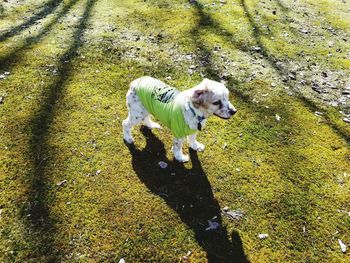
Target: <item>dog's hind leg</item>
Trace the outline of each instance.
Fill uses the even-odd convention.
[[[145,126],[146,126],[151,129],[156,128],[160,129],[162,127],[159,124],[153,121],[152,122],[151,116],[150,114],[145,117],[143,122]]]
[[[131,144],[135,141],[134,140],[131,134],[132,127],[139,124],[143,121],[144,121],[145,117],[149,115],[148,111],[145,108],[142,104],[137,95],[133,87],[131,87],[128,92],[126,98],[127,105],[128,111],[128,117],[122,122],[124,138],[125,142]]]
[[[196,151],[203,151],[205,147],[204,145],[198,142],[196,138],[197,134],[198,133],[193,133],[195,134],[192,134],[188,136],[187,135],[187,140],[189,144],[190,148],[191,148]]]
[[[189,156],[183,154],[182,149],[183,143],[185,139],[184,138],[180,138],[180,139],[175,138],[174,141],[173,148],[172,146],[172,151],[176,160],[180,162],[185,162],[189,161]]]

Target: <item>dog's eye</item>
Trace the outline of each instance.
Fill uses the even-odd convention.
[[[214,105],[221,105],[223,103],[219,100],[212,103]]]

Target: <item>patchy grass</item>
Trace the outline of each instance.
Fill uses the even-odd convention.
[[[27,1],[21,6],[10,0],[0,10],[0,75],[9,72],[0,82],[0,157],[0,261],[5,262],[118,262],[121,257],[128,262],[184,262],[201,262],[349,262],[349,255],[341,252],[338,239],[349,245],[350,136],[349,124],[344,123],[339,110],[349,113],[348,96],[341,102],[343,88],[349,83],[349,3],[335,0],[281,1],[234,0],[221,5],[218,1],[201,0],[191,4],[187,1],[89,0],[66,0],[62,1]],[[136,146],[127,148],[122,139],[121,122],[126,116],[125,95],[130,81],[142,75],[150,75],[160,78],[181,89],[193,86],[205,77],[226,81],[232,95],[232,101],[239,111],[233,119],[226,122],[213,117],[198,138],[208,146],[203,153],[190,152],[191,162],[181,165],[173,161],[170,152],[172,140],[167,129],[152,131],[135,128]],[[244,219],[233,221],[220,212],[225,205],[231,209],[244,211]],[[315,82],[321,87],[324,82],[332,82],[333,87],[317,94],[312,88]],[[213,217],[221,226],[217,231],[204,231]],[[158,161],[166,161],[170,166],[163,170],[158,167]],[[269,238],[262,240],[257,238],[260,233],[269,233]],[[189,71],[191,64],[197,69]],[[315,111],[324,113],[316,117]]]

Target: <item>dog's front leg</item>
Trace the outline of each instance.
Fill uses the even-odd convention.
[[[180,139],[175,138],[174,140],[174,144],[172,148],[173,153],[176,160],[180,162],[185,162],[189,161],[189,157],[188,155],[184,155],[182,151],[183,141],[184,143],[184,138],[180,138]]]
[[[194,150],[197,151],[203,151],[205,147],[203,144],[199,143],[196,139],[197,133],[193,133],[195,134],[192,134],[188,136],[187,137],[188,142],[190,147]]]

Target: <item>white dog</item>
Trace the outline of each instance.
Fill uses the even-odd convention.
[[[122,123],[125,142],[131,144],[134,142],[131,133],[132,127],[143,122],[143,124],[150,128],[160,128],[159,124],[152,121],[149,115],[152,115],[171,130],[175,138],[172,150],[175,158],[180,162],[187,162],[190,158],[182,153],[182,146],[185,139],[187,137],[189,145],[193,150],[200,151],[204,150],[204,145],[200,143],[196,140],[196,133],[204,127],[207,118],[214,115],[224,119],[228,119],[238,111],[229,101],[229,92],[225,85],[221,83],[207,79],[205,79],[198,85],[190,89],[181,92],[159,80],[147,76],[135,80],[131,82],[129,91],[127,92],[126,99],[128,110],[128,116]]]

